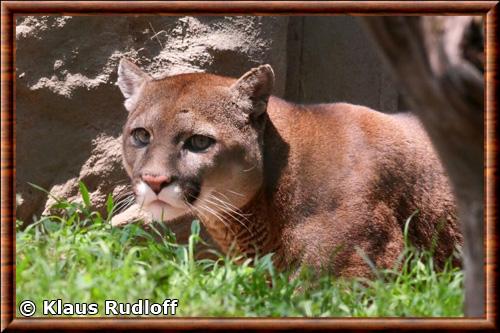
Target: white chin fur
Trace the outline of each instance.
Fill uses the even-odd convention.
[[[144,210],[150,212],[154,220],[163,221],[169,221],[187,213],[188,209],[182,198],[182,191],[176,182],[165,187],[157,196],[145,182],[141,181],[136,186],[136,201]]]
[[[148,212],[150,212],[154,220],[159,221],[169,221],[181,216],[187,213],[187,209],[181,209],[173,207],[167,204],[162,203],[158,201],[156,201],[144,207]]]

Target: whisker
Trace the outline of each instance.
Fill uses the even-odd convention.
[[[116,206],[121,205],[129,201],[135,197],[131,195],[132,196],[128,196],[120,199],[116,201],[114,205]]]
[[[121,179],[119,180],[114,182],[115,185],[119,185],[125,183],[130,183],[130,180],[128,179]]]
[[[257,166],[257,164],[255,164],[255,165],[248,169],[245,169],[241,171],[243,172],[248,172],[256,168]]]
[[[134,192],[130,189],[124,192],[119,193],[114,199],[118,201],[129,196],[134,194]]]
[[[116,203],[113,209],[116,213],[117,212],[123,211],[129,208],[134,202],[135,197],[132,195],[122,199]]]
[[[123,208],[123,210],[127,210],[128,209],[135,204],[135,198],[132,198]]]
[[[227,198],[227,197],[222,194],[222,193],[215,191],[214,190],[214,194],[211,197],[224,205],[227,209],[229,211],[244,219],[247,223],[251,223],[253,222],[247,218],[253,215],[254,214],[247,214],[243,213],[240,209],[229,202],[217,197],[215,194],[218,193],[222,195]],[[247,229],[253,236],[253,233],[247,228]]]
[[[241,216],[243,217],[247,216],[251,216],[254,215],[249,213],[247,214],[241,212],[240,208],[232,204],[229,200],[229,198],[222,193],[217,191],[213,191],[213,196],[211,196],[220,202],[221,202],[229,207],[230,207]],[[214,194],[219,194],[223,196],[226,200],[224,200],[220,198],[219,198]]]
[[[192,213],[193,213],[203,222],[208,220],[201,210],[198,209],[193,205],[187,202],[186,203]],[[199,216],[200,214],[201,216],[201,217]]]
[[[235,236],[235,232],[232,230],[228,224],[228,223],[225,218],[221,216],[209,208],[205,206],[200,206],[200,208],[206,210],[207,212],[208,213],[216,217],[226,228],[226,236],[227,238],[227,233],[228,231]]]
[[[233,194],[243,197],[245,197],[244,195],[235,191],[227,189],[226,191],[227,191]]]
[[[238,216],[239,213],[233,210],[230,210],[230,207],[226,206],[224,206],[206,198],[205,200],[218,208],[222,209],[222,212],[228,214],[231,218],[237,222],[242,226],[253,236],[253,233],[248,226],[239,219]],[[250,222],[245,216],[241,216],[244,218],[248,221]],[[218,199],[211,195],[210,198],[213,198]],[[234,216],[233,213],[238,215]],[[220,201],[224,203],[223,201],[219,200]]]
[[[134,195],[133,194],[132,192],[125,192],[127,193],[123,193],[114,198],[114,199],[117,203],[123,200],[129,199],[129,198]]]
[[[202,213],[201,209],[205,210],[208,214],[212,215],[218,220],[222,222],[226,228],[226,230],[229,230],[235,237],[235,234],[228,223],[229,223],[226,218],[225,219],[223,215],[221,215],[215,210],[206,205],[206,198],[203,198],[197,197],[198,201],[198,206],[200,208],[196,211]],[[194,209],[198,208],[193,205],[190,204]],[[185,197],[184,195],[185,202],[189,204]],[[192,197],[195,197],[190,194],[188,194]],[[206,218],[207,222],[210,219]]]
[[[203,209],[223,223],[227,230],[228,230],[234,235],[235,235],[234,231],[233,231],[228,223],[228,221],[215,210],[200,202],[198,205],[200,209]]]
[[[221,201],[219,202],[222,202],[222,205],[216,202],[210,201],[212,200],[206,200],[211,203],[215,206],[222,209],[223,212],[228,214],[234,219],[244,226],[246,229],[247,227],[247,226],[243,224],[243,222],[238,219],[238,217],[242,217],[246,221],[249,223],[251,223],[251,221],[246,218],[246,217],[225,204],[225,203]],[[215,199],[217,199],[214,197],[210,197]],[[232,215],[235,214],[236,216]]]

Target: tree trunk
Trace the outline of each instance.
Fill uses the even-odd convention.
[[[382,56],[398,81],[413,112],[418,115],[429,134],[449,174],[457,198],[459,210],[459,219],[464,234],[465,298],[465,316],[483,316],[485,312],[484,228],[483,224],[484,162],[484,84],[483,75],[484,69],[483,22],[481,17],[462,16],[408,17],[386,16],[388,17],[364,17],[362,20],[381,51]]]

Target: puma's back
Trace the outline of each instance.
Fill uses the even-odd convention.
[[[189,213],[197,215],[222,250],[234,249],[248,255],[274,252],[275,265],[284,269],[292,269],[304,264],[345,276],[370,276],[370,269],[366,257],[379,267],[391,267],[404,248],[403,231],[405,222],[413,215],[409,230],[410,239],[416,246],[434,249],[437,263],[442,264],[462,241],[456,222],[454,202],[446,176],[427,136],[417,120],[409,115],[387,115],[364,107],[342,103],[313,105],[295,105],[271,96],[274,75],[270,66],[259,66],[237,79],[199,73],[178,75],[155,80],[127,61],[121,61],[118,83],[126,99],[125,103],[129,116],[123,132],[124,165],[132,181],[138,202],[158,220],[168,221]]]

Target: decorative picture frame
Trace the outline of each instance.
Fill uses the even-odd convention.
[[[458,330],[481,329],[497,329],[495,286],[497,266],[496,219],[496,200],[494,196],[496,184],[496,160],[495,153],[498,148],[496,142],[497,102],[495,94],[497,90],[498,42],[497,28],[498,22],[498,1],[407,1],[403,2],[379,1],[217,1],[204,2],[108,1],[90,2],[80,1],[6,1],[1,4],[2,30],[1,129],[2,133],[1,150],[1,244],[1,279],[2,283],[1,298],[1,329],[20,330],[54,329],[71,330],[119,329],[124,330],[160,330],[256,329],[268,330],[301,329],[309,330],[318,329],[364,330],[379,329],[441,329]],[[16,175],[15,156],[15,100],[14,57],[15,15],[61,14],[68,15],[132,15],[150,14],[173,15],[392,15],[482,15],[485,20],[486,87],[485,94],[485,180],[486,198],[485,202],[486,262],[486,316],[482,318],[292,318],[281,319],[261,318],[214,318],[198,317],[154,319],[150,318],[16,318],[15,297],[15,180]]]

